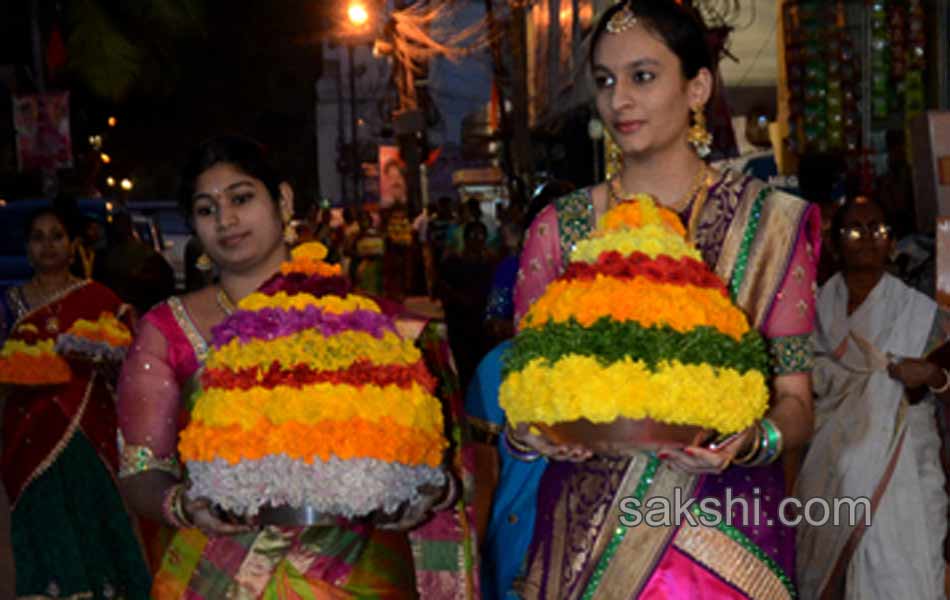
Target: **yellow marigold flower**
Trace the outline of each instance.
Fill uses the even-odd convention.
[[[594,263],[603,252],[617,251],[626,256],[638,251],[655,258],[659,255],[667,255],[676,260],[685,256],[702,261],[700,253],[682,237],[675,235],[664,226],[652,224],[636,229],[618,229],[596,234],[592,237],[578,242],[575,249],[571,254],[571,260]]]
[[[686,236],[686,231],[677,215],[668,209],[656,206],[651,196],[647,194],[637,194],[634,201],[627,201],[619,204],[605,213],[598,222],[598,231],[611,231],[624,228],[638,228],[648,224],[664,225],[671,231],[681,236]]]
[[[661,363],[653,372],[641,361],[627,359],[603,366],[595,358],[571,354],[550,365],[545,359],[535,359],[522,370],[508,375],[500,389],[499,401],[512,423],[531,422],[554,424],[585,418],[596,423],[609,423],[621,417],[636,419],[648,418],[671,424],[694,425],[727,433],[739,431],[751,425],[764,414],[768,406],[768,391],[763,374],[757,371],[741,373],[733,369],[713,367],[709,365],[684,365],[677,361]]]
[[[241,310],[256,311],[264,308],[293,309],[302,310],[309,306],[317,307],[331,313],[337,314],[357,310],[367,310],[375,312],[380,312],[378,305],[370,299],[359,295],[348,295],[344,298],[333,295],[329,295],[318,298],[310,294],[301,294],[289,295],[285,292],[269,295],[255,292],[243,299],[239,304]]]
[[[23,354],[34,357],[38,357],[44,355],[55,354],[55,342],[51,339],[41,340],[31,344],[19,340],[11,339],[5,343],[0,351],[0,357],[6,358],[18,354]]]
[[[304,260],[321,261],[327,257],[328,251],[324,245],[318,242],[309,242],[296,246],[291,252],[291,256],[293,260]]]
[[[285,369],[291,369],[296,365],[306,365],[315,369],[326,370],[345,369],[358,360],[368,360],[377,365],[412,365],[420,360],[421,354],[411,340],[405,340],[391,332],[387,332],[379,339],[368,333],[349,331],[325,338],[319,331],[307,330],[289,336],[270,341],[254,340],[244,343],[238,338],[233,339],[227,344],[211,352],[206,363],[209,369],[220,368],[235,370],[253,367],[268,368],[275,360]]]
[[[109,312],[104,312],[97,321],[82,319],[75,321],[67,333],[93,340],[106,342],[114,346],[129,346],[132,341],[132,334],[125,325],[117,319],[115,315]]]
[[[645,327],[668,325],[676,331],[685,333],[699,326],[711,326],[737,340],[750,329],[746,316],[718,290],[688,285],[657,283],[645,277],[621,279],[599,275],[594,279],[558,280],[550,284],[544,294],[531,306],[522,323],[523,327],[542,327],[549,321],[564,322],[575,318],[582,326],[589,326],[605,316],[620,322],[634,321]]]
[[[304,424],[316,424],[325,420],[341,420],[357,418],[373,422],[389,417],[402,426],[415,428],[430,434],[439,434],[443,431],[441,405],[437,399],[415,383],[410,387],[365,385],[360,387],[342,384],[320,383],[297,388],[282,385],[271,389],[257,387],[245,390],[208,389],[199,397],[191,416],[211,426],[238,425],[248,430],[262,418],[273,424],[292,422]]]

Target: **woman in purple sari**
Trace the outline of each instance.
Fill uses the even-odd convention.
[[[606,11],[592,37],[591,59],[598,112],[623,154],[623,167],[612,180],[559,199],[536,218],[527,235],[515,295],[517,320],[563,269],[572,245],[591,232],[599,216],[630,193],[647,192],[679,215],[708,266],[726,282],[734,300],[768,341],[773,359],[772,397],[766,419],[717,447],[688,447],[654,454],[645,452],[624,459],[594,456],[582,448],[557,447],[523,427],[505,432],[510,445],[530,455],[532,450],[555,457],[541,481],[535,535],[516,589],[523,598],[567,599],[584,598],[787,598],[794,595],[794,530],[779,523],[778,510],[787,489],[779,453],[793,454],[806,443],[812,432],[809,336],[813,328],[815,266],[820,244],[818,212],[808,204],[742,174],[714,172],[702,159],[709,152],[703,112],[713,91],[714,65],[701,17],[685,3],[672,0],[624,0]],[[688,513],[695,518],[629,526],[620,523],[624,498],[634,498],[647,507],[653,499],[668,500],[674,511],[676,498],[695,501]],[[725,522],[698,521],[700,499],[708,516],[717,499]],[[746,500],[749,511],[725,501],[729,498]]]

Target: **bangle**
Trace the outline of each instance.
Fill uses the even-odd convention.
[[[185,529],[194,527],[194,523],[190,519],[185,510],[183,501],[185,489],[185,484],[179,483],[168,488],[164,495],[162,505],[162,514],[166,521],[175,528]]]
[[[447,473],[446,476],[448,480],[446,493],[441,501],[430,509],[431,512],[439,512],[447,509],[453,506],[458,499],[459,491],[459,487],[454,476],[450,473]]]
[[[512,436],[511,428],[506,423],[504,435],[502,437],[502,443],[506,450],[516,459],[523,462],[534,462],[541,458],[541,454],[522,443],[515,440]]]
[[[734,458],[732,462],[735,464],[744,466],[750,464],[760,451],[761,427],[757,422],[753,440],[745,454],[741,457]]]
[[[781,432],[771,420],[766,418],[761,420],[760,425],[762,427],[764,443],[763,452],[756,462],[758,466],[771,464],[775,462],[781,454],[783,447],[783,440]]]
[[[946,369],[942,369],[945,376],[945,381],[944,385],[938,388],[935,388],[928,386],[930,390],[933,394],[940,394],[950,390],[950,372]]]

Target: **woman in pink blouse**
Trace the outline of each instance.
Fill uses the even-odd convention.
[[[161,558],[152,591],[152,598],[349,598],[354,597],[415,598],[417,578],[409,538],[403,530],[413,525],[408,518],[383,530],[368,522],[343,522],[330,526],[294,527],[262,527],[221,514],[205,499],[189,499],[183,494],[184,474],[177,458],[178,433],[188,419],[187,401],[195,374],[206,357],[212,328],[226,318],[239,300],[253,292],[274,274],[289,255],[283,232],[293,208],[293,193],[266,162],[259,146],[248,139],[227,137],[213,139],[200,146],[183,173],[180,204],[189,217],[205,252],[220,270],[220,282],[181,297],[174,297],[145,314],[120,379],[118,408],[120,435],[120,484],[131,507],[147,520],[175,530],[172,538],[162,543],[157,535],[150,536],[154,559]]]
[[[678,214],[708,266],[726,282],[735,301],[767,339],[773,356],[772,400],[766,419],[718,448],[692,447],[621,459],[593,456],[582,448],[558,447],[520,427],[506,432],[512,446],[553,457],[540,486],[535,534],[519,588],[524,598],[688,598],[702,598],[790,597],[794,592],[794,530],[778,523],[777,510],[787,488],[777,449],[794,453],[806,443],[812,431],[810,334],[813,328],[815,260],[819,249],[819,214],[812,206],[742,174],[714,172],[702,158],[709,152],[703,114],[714,87],[715,64],[700,15],[685,3],[672,0],[625,0],[608,9],[593,34],[590,58],[598,113],[624,156],[621,172],[607,183],[584,189],[557,200],[535,219],[526,237],[515,293],[516,321],[563,270],[573,244],[588,235],[603,212],[633,193],[647,193]],[[746,500],[755,518],[714,527],[686,522],[659,526],[618,527],[622,498],[718,500],[722,506],[728,496]]]

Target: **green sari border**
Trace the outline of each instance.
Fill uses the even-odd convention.
[[[746,227],[744,231],[729,288],[733,301],[736,301],[745,279],[751,247],[758,231],[763,206],[765,199],[773,190],[769,187],[764,187],[758,193],[753,203],[750,216]]]
[[[622,524],[615,527],[607,546],[598,561],[581,597],[582,600],[592,600],[611,561],[616,553],[619,546],[625,538],[628,528]],[[636,486],[633,496],[641,505],[654,480],[655,476],[660,465],[660,460],[652,453]]]

